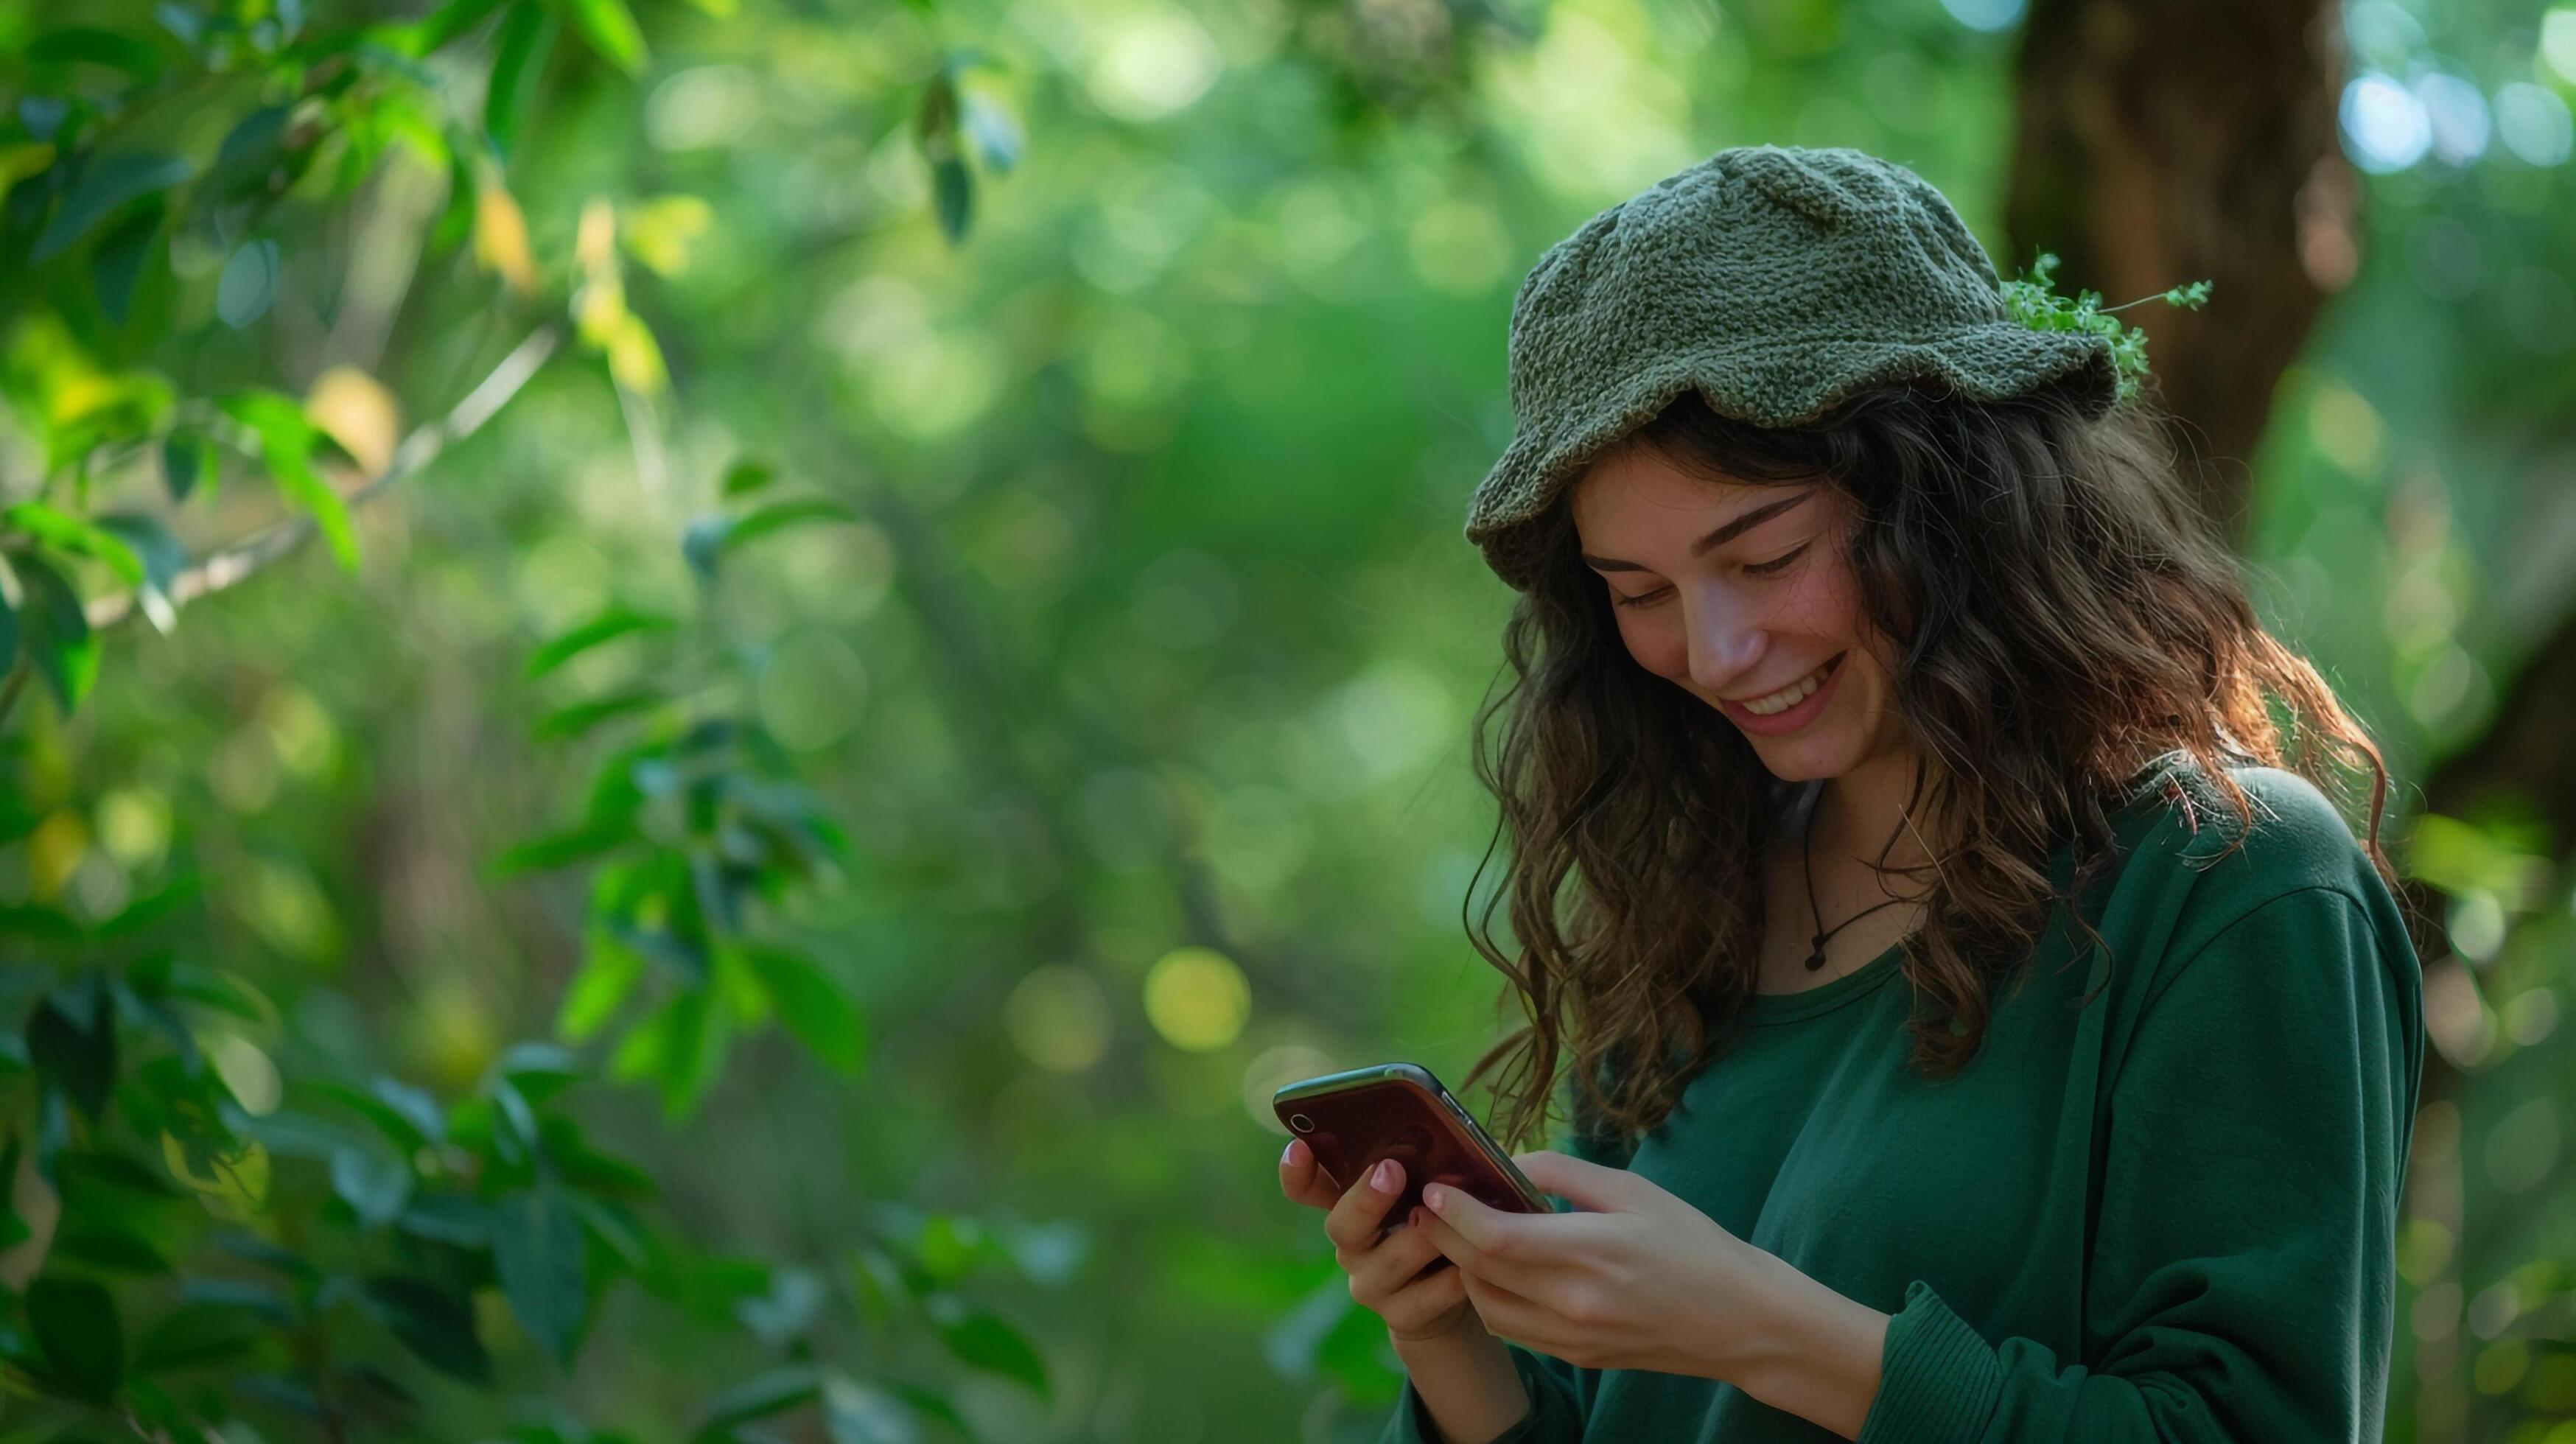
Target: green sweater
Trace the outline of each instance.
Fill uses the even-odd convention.
[[[1570,1148],[1609,1165],[1630,1167],[1824,1285],[1892,1316],[1860,1444],[2020,1444],[2024,1441],[2348,1441],[2380,1438],[2392,1336],[2394,1232],[2424,1053],[2419,964],[2395,902],[2324,795],[2295,773],[2251,766],[2233,772],[2257,806],[2245,847],[2212,866],[2234,820],[2184,753],[2168,755],[2114,821],[2125,861],[2080,904],[2118,959],[2099,998],[2075,1004],[2106,963],[2073,969],[2063,916],[2053,918],[2018,991],[1999,989],[1990,1032],[1968,1070],[1937,1086],[1904,1067],[1908,1000],[1897,949],[1809,991],[1754,996],[1741,1038],[1690,1082],[1679,1109],[1626,1156]],[[1575,1366],[1511,1345],[1536,1407],[1501,1444],[1600,1441],[1819,1444],[1842,1436],[1710,1378]],[[1393,1444],[1433,1437],[1409,1380],[1382,1438]],[[2166,769],[2196,801],[2198,833],[2162,795]],[[2064,888],[2072,852],[2062,847],[2053,866]]]

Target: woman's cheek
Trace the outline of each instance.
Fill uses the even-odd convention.
[[[1622,618],[1620,631],[1633,659],[1647,672],[1672,680],[1685,680],[1689,674],[1687,639],[1681,628],[1658,617]]]

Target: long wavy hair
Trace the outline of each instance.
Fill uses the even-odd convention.
[[[2058,904],[2092,946],[2108,947],[2073,902],[2116,866],[2112,821],[2141,765],[2180,748],[2196,762],[2243,831],[2253,812],[2229,765],[2263,764],[2301,773],[2350,819],[2367,773],[2366,855],[2394,890],[2398,880],[2378,842],[2389,776],[2378,749],[2315,669],[2262,630],[2231,552],[2187,493],[2164,415],[2146,391],[2092,419],[2064,386],[1984,403],[1932,382],[1907,381],[1858,394],[1809,426],[1769,429],[1718,415],[1691,389],[1618,446],[1645,446],[1690,473],[1757,485],[1826,480],[1857,504],[1846,555],[1866,623],[1891,644],[1894,702],[1918,760],[1905,816],[1949,821],[1934,862],[1879,870],[1891,879],[1931,872],[1922,924],[1901,946],[1918,1004],[1908,1065],[1933,1078],[1954,1074],[1983,1044],[1994,990],[2027,957]],[[1495,1094],[1496,1131],[1514,1148],[1544,1134],[1564,1075],[1580,1136],[1634,1141],[1669,1115],[1690,1078],[1726,1046],[1753,991],[1765,908],[1762,859],[1796,785],[1772,777],[1744,736],[1696,696],[1640,667],[1626,649],[1600,578],[1583,565],[1564,496],[1512,537],[1542,559],[1503,632],[1510,684],[1489,698],[1474,723],[1474,768],[1501,804],[1494,846],[1507,846],[1507,871],[1467,930],[1526,1020],[1470,1069]],[[2052,853],[2072,839],[2076,867],[2064,894],[2054,888]],[[1519,957],[1507,957],[1490,936],[1494,910],[1506,906]]]

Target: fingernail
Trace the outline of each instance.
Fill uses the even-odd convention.
[[[1435,1185],[1425,1187],[1423,1194],[1424,1203],[1436,1213],[1444,1212],[1447,1201],[1446,1191]]]
[[[1286,1166],[1293,1166],[1296,1161],[1295,1154],[1301,1140],[1291,1139],[1285,1147],[1281,1156],[1281,1165]]]
[[[1387,1159],[1380,1162],[1371,1173],[1371,1185],[1378,1192],[1393,1192],[1396,1186],[1396,1167],[1392,1159]]]

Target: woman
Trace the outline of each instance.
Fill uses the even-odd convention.
[[[1509,357],[1516,438],[1476,496],[1468,535],[1517,591],[1500,757],[1478,753],[1514,844],[1508,888],[1517,960],[1478,936],[1532,1021],[1488,1056],[1507,1140],[1533,1137],[1562,1078],[1576,1123],[1571,1151],[1518,1154],[1524,1172],[1573,1211],[1506,1215],[1435,1182],[1408,1219],[1385,1218],[1401,1166],[1335,1188],[1299,1142],[1280,1161],[1283,1190],[1320,1209],[1355,1299],[1382,1316],[1409,1378],[1385,1438],[1406,1441],[2341,1441],[2379,1435],[2391,1338],[2393,1228],[2423,1059],[2419,968],[2377,839],[2387,779],[2376,749],[2314,670],[2260,630],[2228,553],[2196,518],[2110,338],[2017,325],[1989,261],[1940,194],[1909,171],[1852,150],[1727,150],[1595,218],[1543,256],[1516,296]],[[2346,817],[2368,781],[2363,838]]]

